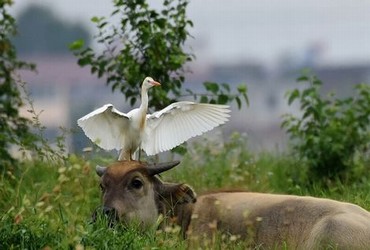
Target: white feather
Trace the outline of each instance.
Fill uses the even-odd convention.
[[[192,102],[178,102],[170,105],[164,109],[147,116],[147,120],[145,130],[142,141],[142,149],[149,155],[153,155],[173,148],[193,137],[200,135],[224,123],[228,120],[230,111],[228,106],[224,105],[201,104]]]

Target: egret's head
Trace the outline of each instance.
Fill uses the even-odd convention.
[[[149,89],[150,88],[154,86],[159,86],[162,85],[158,82],[154,80],[152,80],[154,79],[150,77],[146,77],[143,82],[142,84],[143,88]]]

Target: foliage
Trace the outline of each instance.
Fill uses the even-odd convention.
[[[244,100],[246,105],[249,105],[249,100],[247,94],[247,86],[244,84],[238,84],[237,89],[238,95],[232,95],[230,86],[226,83],[219,84],[214,82],[208,82],[208,81],[203,83],[204,86],[208,94],[200,94],[200,102],[204,103],[219,104],[226,104],[235,100],[239,109],[241,109],[242,105],[242,100]],[[197,99],[197,94],[188,88],[186,91],[191,95],[193,95],[194,99]]]
[[[206,138],[195,142],[189,145],[187,154],[182,158],[181,165],[168,172],[163,174],[163,178],[168,178],[168,181],[175,180],[181,180],[192,185],[200,193],[207,190],[229,189],[232,190],[251,190],[263,192],[280,192],[300,194],[302,188],[298,185],[304,180],[304,176],[297,170],[297,163],[292,157],[288,157],[284,155],[277,155],[269,153],[254,154],[248,151],[248,138],[246,134],[241,134],[234,132],[226,142],[222,143],[223,139],[219,138],[214,139],[215,141]]]
[[[156,109],[161,109],[182,96],[182,84],[184,83],[186,70],[185,65],[194,59],[194,55],[184,50],[186,40],[190,37],[188,29],[194,25],[186,16],[187,0],[163,0],[163,9],[151,8],[146,0],[114,0],[114,10],[111,15],[111,19],[104,17],[93,17],[92,20],[98,29],[96,40],[98,44],[102,45],[102,52],[94,52],[91,47],[84,48],[84,40],[78,40],[71,44],[70,48],[78,58],[78,65],[83,66],[90,65],[92,73],[100,77],[105,77],[108,85],[114,90],[120,90],[133,107],[141,93],[139,84],[145,76],[151,76],[163,84],[161,88],[157,88],[151,91],[150,100],[150,106]],[[225,84],[219,85],[215,83],[204,83],[207,93],[203,95],[201,101],[222,104],[235,100],[241,106],[241,97],[246,99],[246,87],[239,86],[237,95],[232,95],[229,85]],[[190,90],[186,91],[195,98],[199,96]],[[119,25],[112,24],[118,17]]]
[[[37,140],[37,137],[30,132],[29,124],[29,120],[20,116],[19,113],[19,108],[23,106],[23,103],[18,85],[18,81],[16,75],[18,70],[32,70],[35,68],[32,64],[21,61],[17,59],[16,51],[10,39],[14,36],[16,32],[15,19],[8,13],[6,8],[11,5],[11,1],[1,1],[0,4],[0,132],[0,171],[11,168],[15,161],[10,152],[11,148],[16,145],[25,148],[34,147]]]
[[[308,177],[313,182],[320,179],[325,182],[337,178],[341,179],[342,181],[351,176],[355,170],[356,165],[360,164],[359,158],[366,157],[370,140],[370,86],[366,84],[360,84],[355,86],[356,94],[352,97],[343,99],[335,98],[335,94],[331,93],[325,98],[321,96],[320,89],[322,84],[320,80],[314,76],[304,75],[297,80],[301,83],[308,83],[308,86],[302,90],[295,89],[287,94],[289,104],[299,101],[302,116],[298,117],[290,114],[285,116],[282,125],[287,131],[293,143],[293,149],[297,152],[299,156],[308,166]]]
[[[49,141],[44,138],[43,134],[45,127],[40,123],[39,118],[40,113],[36,112],[33,105],[33,100],[31,99],[25,84],[19,76],[19,71],[24,70],[35,71],[36,65],[18,60],[16,49],[11,39],[17,34],[15,19],[8,13],[6,8],[11,5],[11,1],[1,1],[0,6],[0,87],[0,172],[8,171],[8,173],[17,175],[21,172],[22,162],[15,158],[12,154],[13,151],[22,156],[31,155],[43,160],[47,159],[54,164],[63,163],[65,153],[64,140],[65,130],[62,135],[56,138],[56,143],[57,149],[52,148]],[[31,119],[23,117],[19,114],[19,109],[27,104],[28,108],[28,112],[32,115]]]

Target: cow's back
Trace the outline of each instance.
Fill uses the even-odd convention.
[[[254,244],[272,247],[283,244],[287,245],[290,249],[315,247],[315,245],[334,244],[346,248],[345,244],[350,243],[350,249],[357,248],[353,244],[354,240],[348,240],[349,236],[357,240],[359,249],[370,246],[370,213],[355,205],[326,199],[307,197],[241,192],[221,192],[198,197],[198,201],[194,204],[192,220],[189,229],[189,238],[200,237],[208,237],[217,232],[241,236]]]

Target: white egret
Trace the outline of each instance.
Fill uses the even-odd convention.
[[[225,105],[204,104],[185,101],[174,103],[159,111],[152,114],[147,114],[148,108],[148,90],[154,86],[160,86],[159,82],[155,81],[150,77],[146,77],[142,83],[141,94],[141,103],[140,107],[132,110],[126,114],[119,111],[111,104],[107,104],[91,112],[78,120],[78,124],[92,141],[105,150],[110,150],[114,149],[121,150],[118,160],[132,160],[132,155],[136,152],[138,148],[142,148],[148,155],[154,155],[160,152],[169,150],[179,145],[189,139],[212,129],[228,121],[230,111],[229,106]]]

